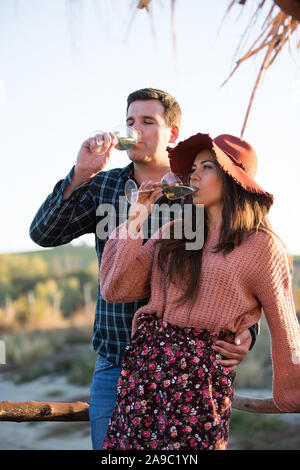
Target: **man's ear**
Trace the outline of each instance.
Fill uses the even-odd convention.
[[[177,125],[173,125],[171,128],[171,134],[170,138],[169,143],[176,143],[177,138],[178,140],[179,132],[179,127]]]

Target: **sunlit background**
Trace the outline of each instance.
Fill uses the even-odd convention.
[[[145,87],[160,88],[173,94],[181,104],[183,117],[180,140],[200,131],[216,135],[226,132],[240,135],[253,86],[262,63],[265,52],[242,64],[226,86],[220,88],[237,61],[260,34],[263,21],[273,4],[272,0],[249,0],[243,5],[235,3],[229,14],[225,15],[231,0],[151,0],[150,11],[136,9],[139,0],[0,0],[0,153],[1,157],[0,304],[0,346],[6,345],[5,365],[0,359],[0,400],[56,402],[89,402],[90,387],[96,356],[91,341],[98,282],[98,264],[92,235],[81,237],[69,246],[52,249],[40,248],[29,239],[29,226],[36,212],[59,179],[64,178],[75,163],[81,143],[96,129],[110,130],[125,121],[126,97],[134,90]],[[294,34],[289,47],[285,47],[262,80],[255,98],[244,136],[255,148],[259,157],[258,183],[276,196],[270,215],[274,229],[283,238],[291,253],[300,255],[299,181],[299,152],[300,62]],[[300,414],[267,415],[241,412],[234,408],[231,421],[229,449],[300,449]],[[89,422],[52,422],[28,423],[1,422],[0,449],[77,449],[91,449]],[[262,317],[261,329],[254,348],[239,367],[235,383],[237,393],[245,396],[270,397],[272,392],[272,369],[269,332],[266,322]],[[300,257],[294,257],[293,289],[296,311],[300,314]],[[125,166],[128,162],[126,153],[114,150],[109,167]],[[243,36],[250,19],[262,2],[264,11],[253,29]],[[237,53],[237,47],[243,37],[245,46]],[[172,2],[176,6],[172,23]]]
[[[224,20],[228,0],[212,0],[208,2],[196,0],[177,0],[175,11],[176,49],[172,40],[171,1],[152,1],[152,13],[136,9],[136,2],[128,0],[1,0],[0,5],[0,105],[1,211],[0,252],[7,253],[39,249],[29,238],[29,226],[37,210],[58,180],[65,177],[75,162],[81,143],[94,129],[112,130],[115,126],[124,122],[127,95],[134,90],[148,86],[162,89],[174,95],[181,104],[183,117],[180,140],[196,132],[208,132],[213,136],[226,132],[239,135],[254,81],[261,63],[261,55],[244,64],[224,87],[219,88],[232,69],[236,59],[235,52],[256,1],[246,7],[236,6]],[[270,219],[276,232],[282,237],[291,253],[300,255],[299,178],[300,171],[299,130],[300,85],[299,58],[291,44],[291,52],[287,46],[265,76],[257,94],[244,136],[255,148],[259,157],[258,182],[268,191],[275,195],[275,202],[270,214]],[[125,166],[128,162],[126,153],[115,150],[109,167]],[[79,239],[93,245],[93,236],[85,236]],[[249,34],[249,44],[254,40],[255,30]]]

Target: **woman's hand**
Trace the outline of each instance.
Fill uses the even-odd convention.
[[[140,231],[141,227],[152,211],[153,205],[157,199],[161,194],[162,183],[156,183],[151,181],[142,183],[139,189],[137,202],[131,206],[129,213],[128,225],[128,229],[129,233],[135,236]]]

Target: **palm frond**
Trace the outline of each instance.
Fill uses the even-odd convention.
[[[148,12],[149,10],[149,5],[151,1],[152,0],[139,0],[137,7],[139,9],[147,8],[146,9]]]
[[[241,56],[237,61],[232,71],[221,86],[223,86],[227,83],[240,66],[244,62],[264,50],[266,51],[255,82],[252,90],[241,132],[241,137],[243,136],[253,104],[256,93],[264,73],[274,62],[287,42],[291,53],[291,36],[299,31],[300,13],[300,0],[272,0],[271,6],[264,19],[262,26],[262,31],[255,40],[251,47],[242,55],[241,51],[245,46],[249,34],[253,29],[259,17],[262,12],[267,0],[260,0],[254,13],[251,17],[247,27],[243,33],[236,50],[235,56]],[[228,0],[229,4],[226,10],[225,17],[229,14],[235,5],[239,5],[244,6],[254,0]],[[175,54],[176,41],[174,8],[176,0],[171,0],[173,48]],[[146,8],[149,12],[149,6],[152,0],[139,0],[137,8],[141,9]],[[299,49],[300,45],[297,37],[296,42],[296,48]],[[276,7],[280,9],[276,14]]]
[[[225,85],[237,70],[242,63],[261,52],[264,48],[266,52],[263,58],[263,61],[254,84],[248,105],[241,132],[241,137],[243,136],[253,104],[256,93],[264,73],[274,62],[286,43],[288,42],[290,48],[290,39],[299,26],[299,22],[293,19],[292,17],[281,10],[276,14],[274,14],[274,10],[275,4],[273,4],[266,16],[263,23],[262,32],[256,39],[252,45],[243,56],[238,59],[234,68],[222,85]],[[258,6],[246,30],[247,31],[254,26],[253,18],[257,19],[258,15],[262,10],[265,1],[262,0]],[[231,2],[227,11],[228,13],[238,0],[235,0],[235,2]],[[244,0],[243,4],[244,6],[248,0]],[[240,50],[241,42],[237,49]]]

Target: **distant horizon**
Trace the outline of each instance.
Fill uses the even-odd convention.
[[[70,246],[75,249],[78,248],[86,247],[95,251],[95,256],[97,259],[97,254],[95,248],[95,244],[91,243],[90,243],[86,240],[81,241],[77,238],[76,242],[72,241],[66,244],[53,247],[41,247],[37,246],[37,248],[28,250],[12,252],[0,252],[0,258],[2,255],[27,254],[32,254],[44,251],[45,250],[50,251],[48,250],[57,249]],[[300,259],[300,253],[295,254],[290,252],[289,252],[291,256],[295,258],[299,257]]]

